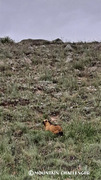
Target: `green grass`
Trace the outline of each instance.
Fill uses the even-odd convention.
[[[36,179],[47,180],[45,179],[60,180],[69,179],[82,180],[84,179],[91,180],[95,179],[100,180],[101,164],[101,139],[101,112],[101,72],[100,65],[101,61],[100,57],[101,57],[99,50],[95,48],[96,43],[89,44],[85,43],[71,43],[72,48],[71,53],[73,60],[67,63],[65,58],[70,55],[67,50],[65,54],[65,44],[52,44],[36,46],[26,54],[26,48],[28,51],[29,45],[25,44],[9,44],[5,42],[0,43],[0,180],[29,180]],[[64,137],[58,137],[50,132],[46,132],[42,123],[44,118],[53,119],[62,126],[64,133]],[[59,173],[55,175],[37,175],[29,176],[28,171],[38,172],[44,172],[55,171]],[[61,175],[61,172],[68,172],[74,171],[78,172],[79,171],[89,171],[91,175],[69,175],[67,174]],[[27,58],[31,59],[30,63],[27,63]]]

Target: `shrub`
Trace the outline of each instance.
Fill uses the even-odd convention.
[[[7,37],[2,38],[0,39],[1,43],[5,44],[6,43],[14,43],[14,42],[11,38],[7,36]]]

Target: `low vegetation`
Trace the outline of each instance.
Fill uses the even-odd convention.
[[[101,180],[101,108],[101,43],[96,42],[88,43],[78,42],[80,43],[64,43],[58,39],[52,42],[41,40],[36,41],[32,40],[27,40],[15,43],[9,38],[4,38],[0,40],[0,172],[0,180],[34,180],[32,179],[40,180],[57,180]],[[64,136],[57,136],[49,132],[44,130],[43,121],[46,118],[54,124],[60,124],[62,127]],[[36,173],[31,176],[27,173],[31,170]],[[38,175],[43,172],[47,174]],[[77,172],[77,174],[73,174],[73,172]],[[65,173],[67,172],[72,174]]]

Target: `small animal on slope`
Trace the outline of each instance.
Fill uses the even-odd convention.
[[[59,125],[54,125],[49,121],[47,119],[43,121],[44,127],[45,125],[45,130],[50,131],[55,134],[63,136],[61,135],[63,135],[63,131],[61,126]]]

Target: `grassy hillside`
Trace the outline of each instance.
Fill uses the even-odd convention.
[[[51,42],[43,40],[24,40],[18,43],[14,43],[10,38],[2,38],[0,41],[0,172],[0,179],[3,180],[49,180],[101,180],[101,143],[100,145],[101,138],[101,103],[101,43],[96,42],[88,43],[64,43],[58,39]],[[64,137],[58,137],[50,133],[45,131],[42,122],[46,118],[55,123],[59,124],[62,126],[64,133]],[[53,171],[60,172],[53,175],[49,174],[41,175],[37,175],[38,171],[45,172]],[[28,176],[29,169],[37,173],[32,176]],[[77,172],[77,175],[68,175],[64,172],[72,172],[72,171]],[[81,175],[80,172],[89,172],[89,175]]]

